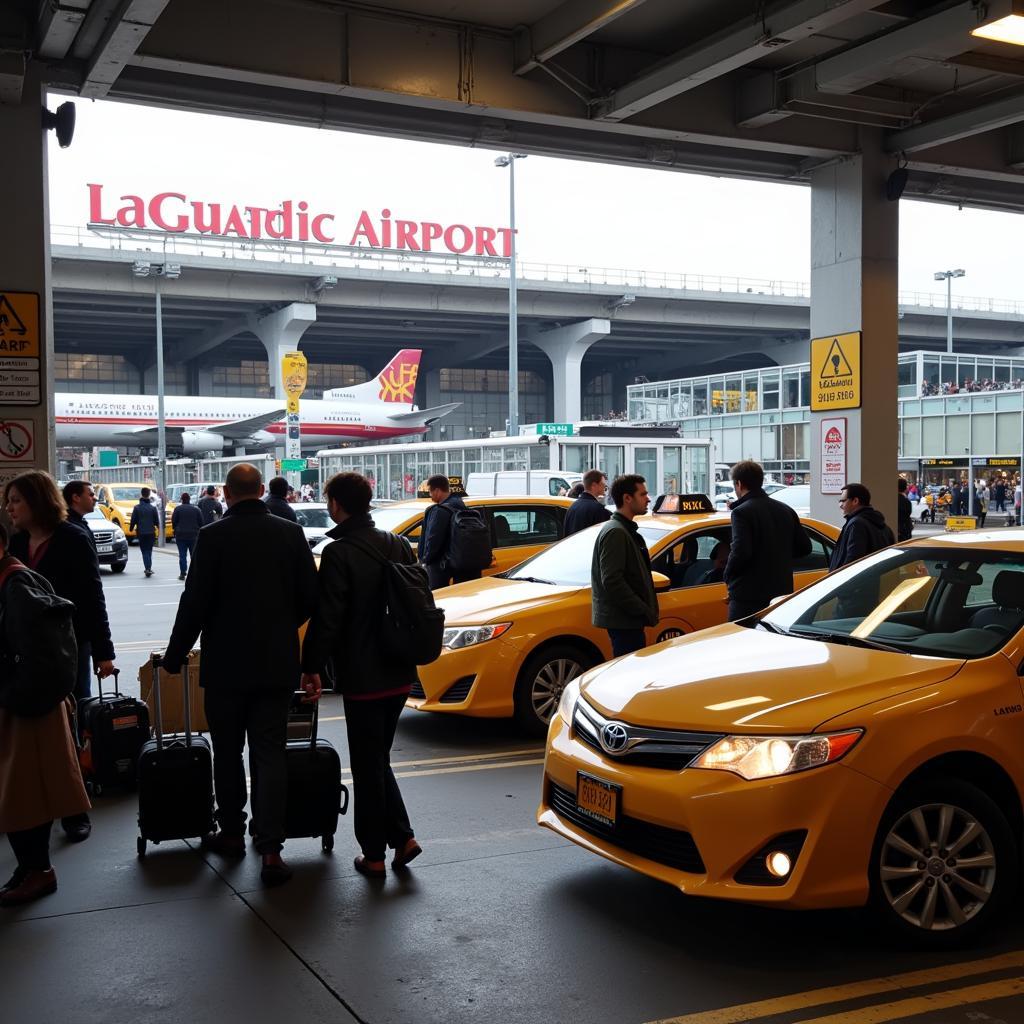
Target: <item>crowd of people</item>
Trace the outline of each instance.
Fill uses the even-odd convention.
[[[906,486],[907,496],[912,505],[922,505],[920,519],[935,522],[938,514],[949,516],[971,516],[977,518],[977,526],[984,527],[989,514],[1003,516],[1003,525],[1020,525],[1022,498],[1021,473],[1010,475],[979,476],[973,483],[963,478],[950,478],[947,484],[934,484],[919,486],[914,482]]]
[[[987,378],[980,380],[966,377],[962,383],[952,382],[946,382],[922,381],[921,392],[922,397],[940,396],[973,393],[1024,389],[1024,380],[1017,378],[1011,381],[998,381]]]

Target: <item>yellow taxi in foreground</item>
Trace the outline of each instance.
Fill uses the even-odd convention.
[[[97,506],[108,520],[120,527],[129,541],[136,538],[135,531],[129,528],[132,511],[139,501],[142,487],[148,487],[156,495],[155,483],[147,482],[122,482],[93,484],[97,500]],[[165,530],[167,538],[173,537],[171,519],[174,503],[168,502],[165,507]]]
[[[491,530],[493,557],[491,566],[484,572],[485,576],[504,572],[559,540],[563,535],[565,514],[572,501],[563,497],[532,496],[463,497],[467,507],[479,509],[487,519]],[[405,501],[374,508],[371,513],[376,528],[389,531],[407,538],[415,551],[420,536],[425,512],[432,504],[429,499]]]
[[[435,592],[436,603],[445,610],[446,628],[442,653],[435,662],[419,669],[420,685],[414,687],[408,704],[415,709],[489,717],[514,716],[525,730],[543,736],[565,686],[584,671],[613,656],[606,630],[592,626],[590,578],[593,548],[601,526],[595,526],[567,538],[501,576],[464,583]],[[649,644],[724,622],[727,616],[727,591],[715,569],[715,557],[727,550],[731,535],[730,515],[714,512],[706,497],[699,504],[710,510],[688,515],[654,513],[635,520],[651,554],[661,614],[659,625],[646,631]],[[813,550],[795,566],[795,586],[805,586],[825,573],[837,530],[827,523],[803,519]]]
[[[597,668],[566,688],[549,732],[539,823],[602,857],[673,885],[687,894],[798,908],[872,905],[885,926],[933,945],[968,937],[1011,901],[1021,871],[1024,777],[1024,530],[927,538],[878,551],[744,621],[684,637]]]

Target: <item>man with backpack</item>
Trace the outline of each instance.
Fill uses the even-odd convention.
[[[372,489],[364,476],[349,472],[334,475],[323,488],[330,516],[338,525],[327,534],[334,541],[321,554],[316,608],[305,636],[302,653],[303,687],[310,694],[320,693],[320,670],[332,657],[337,671],[337,687],[343,695],[354,791],[354,832],[363,854],[355,859],[356,870],[369,877],[384,877],[386,848],[394,849],[393,869],[403,868],[420,853],[389,758],[400,714],[417,676],[416,667],[440,656],[444,614],[434,608],[426,577],[406,539],[375,528],[370,512]]]
[[[480,510],[467,508],[461,497],[452,493],[449,480],[445,475],[434,475],[427,480],[427,489],[434,506],[426,510],[418,551],[419,561],[426,568],[431,589],[435,590],[448,586],[450,582],[458,583],[480,578],[483,570],[489,566],[493,558],[489,527]]]

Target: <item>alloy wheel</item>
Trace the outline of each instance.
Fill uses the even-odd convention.
[[[557,658],[543,664],[533,679],[530,694],[532,708],[538,719],[545,724],[549,723],[558,705],[566,685],[582,673],[583,667],[578,660],[567,658]]]

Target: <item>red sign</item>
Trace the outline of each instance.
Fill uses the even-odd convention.
[[[275,209],[256,206],[227,205],[191,200],[181,192],[160,192],[147,199],[137,195],[121,195],[115,204],[104,205],[103,184],[89,184],[89,225],[161,230],[170,233],[193,233],[253,239],[271,239],[330,244],[335,242],[335,214],[312,211],[306,201],[285,200]],[[421,252],[442,251],[480,256],[511,257],[511,229],[399,219],[392,219],[391,209],[383,209],[378,218],[363,210],[353,228],[347,245]]]

